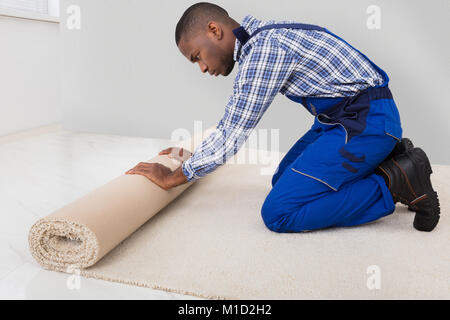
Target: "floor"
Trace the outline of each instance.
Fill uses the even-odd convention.
[[[33,259],[28,249],[28,231],[34,222],[111,180],[131,168],[139,162],[153,158],[158,152],[172,144],[169,140],[71,132],[63,130],[59,125],[0,138],[0,220],[0,295],[0,299],[201,299],[196,297],[99,280],[83,278],[72,275],[43,270]]]
[[[171,145],[169,140],[71,132],[62,130],[59,125],[39,129],[0,138],[0,219],[4,222],[0,224],[0,299],[200,299],[192,296],[188,296],[157,290],[92,279],[80,278],[76,276],[44,270],[34,260],[29,252],[27,239],[29,229],[35,221],[107,182],[131,168],[139,162],[150,159],[163,149]]]

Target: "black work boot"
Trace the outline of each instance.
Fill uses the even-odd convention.
[[[400,142],[397,142],[397,143],[392,151],[387,157],[386,159],[389,159],[394,157],[405,152],[410,149],[414,148],[414,146],[412,142],[409,138],[402,138]]]
[[[413,225],[417,230],[424,231],[432,231],[438,223],[440,216],[440,208],[437,193],[433,190],[430,178],[432,171],[431,165],[428,158],[425,153],[421,148],[414,148],[384,161],[376,168],[375,173],[380,175],[384,178],[393,198],[394,203],[400,202],[406,205],[416,212]]]
[[[414,148],[414,146],[411,140],[410,139],[405,137],[404,139],[403,137],[399,143],[398,141],[394,148],[391,152],[386,158],[385,160],[390,159],[396,156]],[[409,206],[408,205],[408,210],[411,211],[415,211]]]

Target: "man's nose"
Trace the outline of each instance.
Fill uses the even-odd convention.
[[[199,66],[202,72],[205,73],[207,70],[207,66],[203,63],[199,61],[198,64],[199,62]]]

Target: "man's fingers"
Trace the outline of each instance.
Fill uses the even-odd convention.
[[[169,158],[175,158],[175,159],[177,158],[176,153],[176,152],[178,148],[176,148],[170,147],[172,148],[168,148],[160,152],[159,155],[168,155]]]
[[[145,169],[146,165],[150,164],[145,162],[141,162],[135,166],[131,169],[125,172],[125,174],[137,173],[141,171],[143,169]]]
[[[167,154],[169,158],[178,159],[176,160],[184,161],[188,158],[190,157],[190,152],[182,148],[178,147],[170,147],[172,148],[168,148],[160,152],[159,155],[165,155]]]
[[[128,171],[127,174],[144,174],[147,172],[144,170],[142,170],[138,168],[137,169],[133,169]]]
[[[162,155],[171,153],[172,149],[173,148],[168,148],[163,150],[158,154]]]

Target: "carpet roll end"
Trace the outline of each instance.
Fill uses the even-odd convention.
[[[69,272],[75,268],[80,269],[86,268],[96,263],[98,259],[99,247],[98,240],[95,234],[90,229],[85,226],[72,221],[62,220],[50,220],[45,218],[37,221],[31,228],[28,237],[30,251],[35,260],[43,267],[47,269],[64,272]]]

